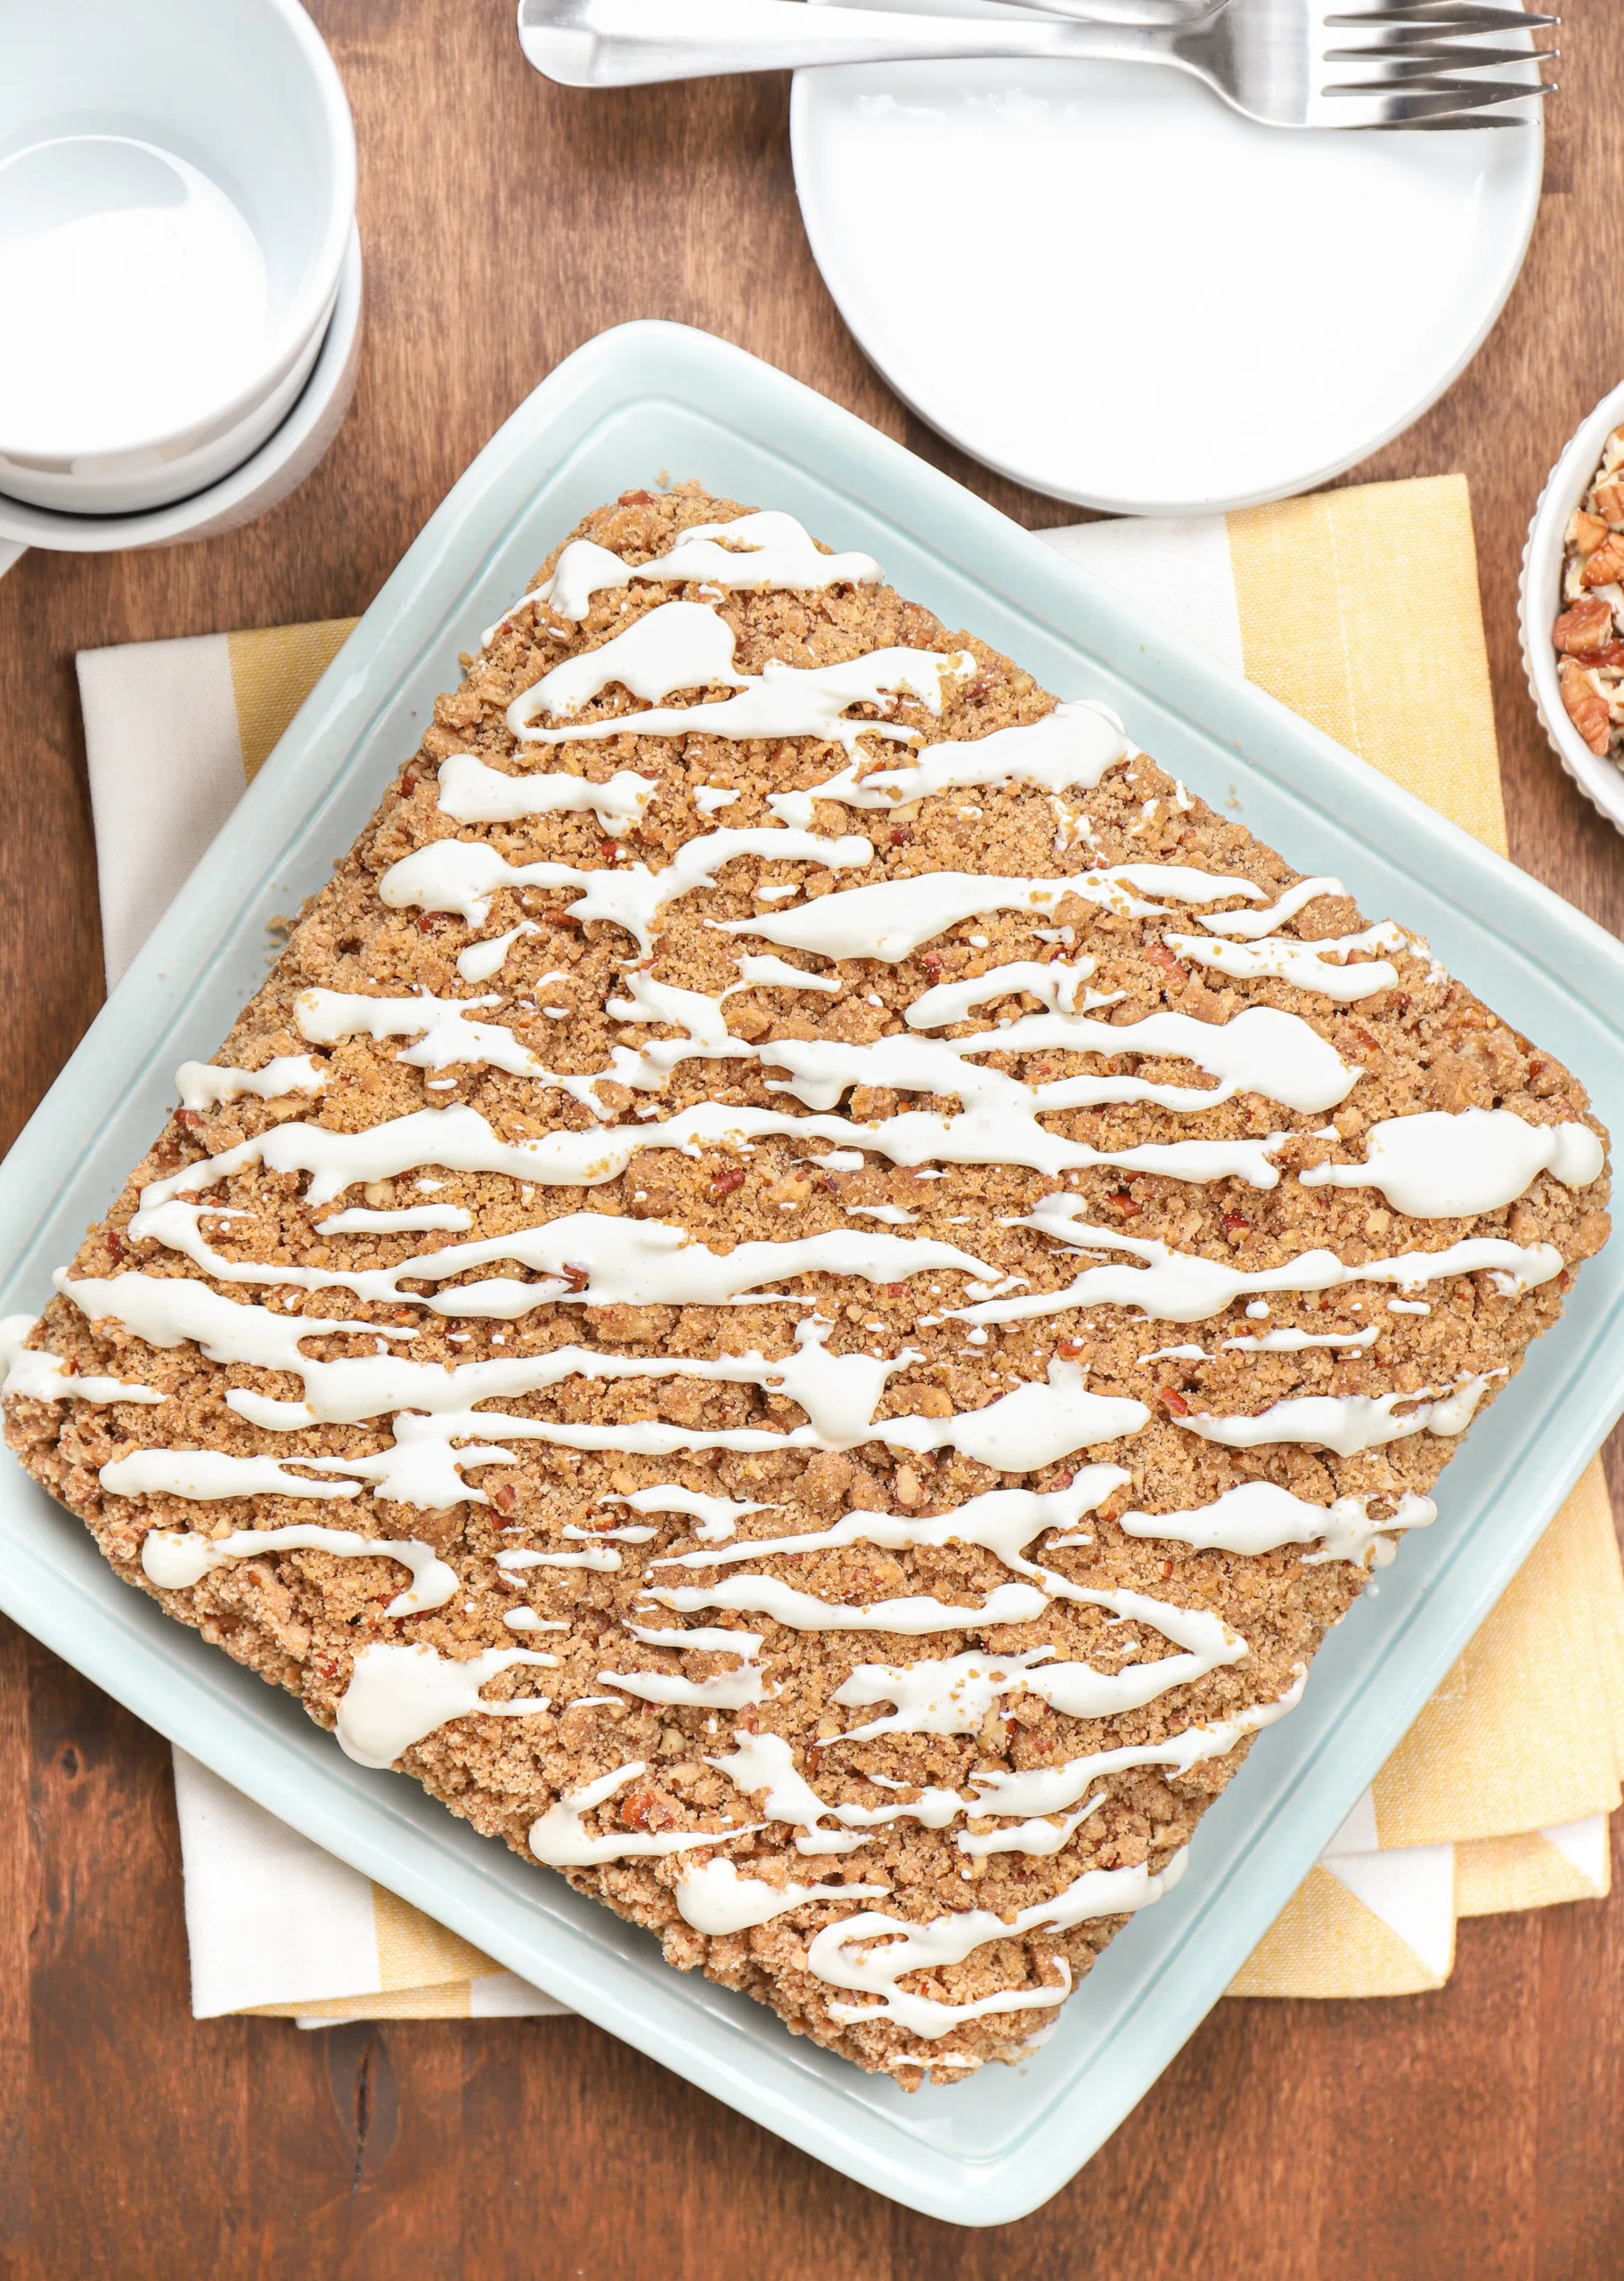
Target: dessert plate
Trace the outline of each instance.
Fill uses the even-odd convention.
[[[1368,913],[1402,915],[1509,1019],[1537,1033],[1592,1085],[1599,1115],[1624,1130],[1624,947],[1212,658],[1179,646],[1121,597],[853,416],[734,348],[675,325],[639,323],[610,331],[570,356],[513,415],[440,506],[289,730],[0,1168],[0,1313],[35,1306],[167,1116],[176,1063],[213,1051],[267,968],[269,922],[321,884],[362,827],[468,648],[583,511],[670,469],[745,502],[784,506],[832,542],[872,551],[901,589],[1005,650],[1063,695],[1103,697],[1164,765],[1312,871],[1339,872]],[[456,1820],[405,1778],[362,1770],[283,1697],[119,1582],[84,1530],[14,1466],[0,1466],[0,1607],[124,1704],[296,1829],[447,1925],[505,1966],[804,2150],[881,2193],[961,2225],[1008,2222],[1055,2194],[1132,2108],[1221,1993],[1514,1573],[1624,1402],[1624,1246],[1612,1246],[1579,1276],[1561,1329],[1534,1348],[1514,1393],[1485,1416],[1440,1488],[1440,1520],[1414,1539],[1318,1654],[1302,1706],[1268,1733],[1203,1823],[1180,1886],[1120,1934],[1028,2065],[911,2095],[796,2039],[763,2007],[666,1967],[653,1940]]]
[[[1033,489],[1096,508],[1138,515],[1228,510],[1305,490],[1352,465],[1412,423],[1464,370],[1496,321],[1522,266],[1538,205],[1544,146],[1538,116],[1498,132],[1288,133],[1252,124],[1176,71],[1113,65],[951,61],[800,71],[790,112],[796,187],[813,254],[844,319],[889,385],[929,424],[988,466]]]

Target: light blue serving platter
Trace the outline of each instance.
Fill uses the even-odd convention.
[[[1216,662],[1171,645],[1112,591],[847,413],[736,349],[685,328],[646,322],[612,330],[570,357],[518,410],[450,494],[345,645],[0,1168],[0,1312],[36,1307],[167,1115],[177,1062],[210,1054],[268,968],[267,922],[319,887],[361,829],[481,629],[516,597],[559,537],[591,507],[669,471],[747,503],[789,509],[835,545],[871,550],[899,588],[1007,651],[1059,695],[1106,699],[1141,746],[1308,871],[1340,874],[1366,911],[1421,927],[1448,965],[1580,1075],[1609,1124],[1624,1127],[1624,950],[1587,920]],[[116,1580],[81,1527],[14,1468],[0,1468],[0,1607],[115,1697],[295,1828],[615,2033],[805,2151],[889,2197],[966,2226],[1008,2222],[1052,2196],[1129,2113],[1214,2003],[1498,1597],[1624,1404],[1624,1247],[1612,1247],[1579,1277],[1564,1318],[1448,1470],[1438,1524],[1414,1539],[1324,1647],[1300,1709],[1266,1734],[1202,1827],[1182,1885],[1118,1937],[1029,2064],[910,2096],[794,2038],[765,2009],[665,1967],[654,1942],[453,1819],[403,1777],[359,1770],[298,1710]]]

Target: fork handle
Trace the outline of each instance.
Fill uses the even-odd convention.
[[[961,58],[1077,58],[1169,62],[1179,60],[1163,26],[1104,25],[1024,14],[1006,19],[886,12],[861,6],[809,5],[806,0],[520,0],[518,30],[526,59],[543,74],[565,85],[599,88],[820,65]]]

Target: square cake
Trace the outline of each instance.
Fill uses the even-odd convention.
[[[179,1107],[37,1319],[7,1323],[6,1440],[127,1581],[304,1706],[362,1764],[408,1772],[453,1811],[658,1936],[669,1960],[770,2004],[793,2030],[911,2087],[1029,2052],[1110,1937],[1184,1871],[1196,1825],[1261,1729],[1296,1704],[1318,1646],[1408,1530],[1434,1524],[1436,1476],[1606,1235],[1605,1138],[1575,1076],[1489,1010],[1396,919],[1367,920],[1337,878],[1308,877],[1161,771],[1101,705],[1055,699],[1015,663],[890,589],[868,555],[826,550],[793,520],[684,488],[629,494],[586,519],[484,643],[215,1058],[178,1072]]]

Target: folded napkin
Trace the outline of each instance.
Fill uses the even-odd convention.
[[[1610,1889],[1608,1816],[1620,1802],[1624,1754],[1624,1581],[1600,1461],[1592,1464],[1523,1570],[1234,1984],[1242,1995],[1387,1996],[1440,1986],[1452,1968],[1457,1918],[1602,1896]],[[1214,519],[1097,523],[1041,534],[1057,550],[1120,587],[1174,633],[1215,654],[1503,854],[1506,845],[1467,486],[1454,476],[1338,491]],[[337,2018],[536,2015],[565,2008],[295,1834],[177,1750],[175,1754],[195,2015],[254,2010],[318,2025]],[[107,982],[116,982],[354,623],[334,622],[81,652],[78,660],[97,846]],[[1410,608],[1416,591],[1430,596],[1424,623]]]

